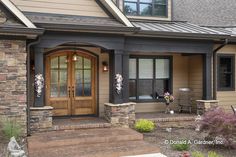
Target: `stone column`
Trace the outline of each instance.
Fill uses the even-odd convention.
[[[105,103],[104,110],[104,115],[106,120],[111,123],[112,126],[117,127],[123,127],[127,128],[129,127],[133,127],[133,126],[135,122],[135,107],[136,103],[131,103],[132,102],[128,103],[118,104]]]
[[[26,72],[26,41],[22,40],[0,40],[0,107],[1,105],[0,112],[0,116],[7,120],[11,120],[18,123],[21,127],[24,135],[26,135],[27,129],[27,115],[26,110],[27,106],[26,101],[26,83],[27,79]]]

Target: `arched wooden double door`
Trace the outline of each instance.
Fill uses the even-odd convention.
[[[53,116],[62,116],[83,115],[96,114],[96,63],[96,57],[92,55],[82,51],[76,50],[68,50],[66,51],[61,51],[47,55],[46,58],[46,101],[47,105],[53,107]]]

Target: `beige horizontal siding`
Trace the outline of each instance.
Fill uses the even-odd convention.
[[[236,91],[218,91],[217,94],[217,98],[219,101],[220,106],[231,112],[232,112],[231,109],[231,105],[232,105],[236,106]],[[227,45],[218,52],[220,54],[235,54],[236,57],[236,46],[234,45]],[[235,69],[235,74],[236,74],[236,68]],[[235,75],[235,79],[236,79],[236,75]],[[236,65],[234,66],[236,67]],[[236,90],[236,87],[235,88]]]
[[[194,56],[189,56],[189,86],[192,90],[193,91],[192,93],[193,101],[195,110],[196,108],[196,101],[194,100],[201,100],[203,95],[203,62],[202,57],[201,55],[198,55]]]
[[[108,17],[108,16],[102,9],[95,1],[95,0],[50,0],[12,0],[13,3],[22,11],[32,12],[45,13],[63,14],[70,15],[90,16],[103,17]]]

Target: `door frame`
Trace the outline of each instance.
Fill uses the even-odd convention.
[[[77,50],[75,51],[80,51],[85,54],[92,56],[94,56],[95,60],[96,63],[94,63],[96,67],[94,68],[95,72],[94,71],[95,77],[95,81],[94,79],[95,87],[95,112],[94,114],[84,115],[72,115],[58,116],[61,117],[76,117],[91,116],[98,117],[99,115],[99,64],[100,66],[99,62],[100,60],[99,55],[89,50],[78,47],[60,47],[62,48],[58,48],[47,50],[44,51],[44,64],[47,65],[47,58],[48,56],[56,54],[61,53],[64,51],[72,51],[70,52]],[[48,76],[47,71],[48,73],[48,67],[46,66],[44,66],[45,76],[45,86],[49,85],[48,84],[48,80],[47,82]],[[45,88],[45,97],[44,104],[47,105],[48,98],[47,95],[48,95],[47,92],[48,92]],[[55,117],[59,117],[57,116],[52,116]]]

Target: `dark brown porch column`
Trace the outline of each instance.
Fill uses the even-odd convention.
[[[128,102],[128,82],[129,62],[128,64],[129,59],[129,55],[127,54],[122,50],[113,50],[115,51],[111,54],[110,54],[111,72],[110,78],[111,82],[110,89],[110,102],[116,104],[120,104]],[[115,75],[117,74],[121,74],[123,78],[123,86],[122,90],[120,94],[117,93],[116,88],[116,84]]]
[[[212,56],[213,56],[211,52],[210,53],[204,54],[203,57],[204,64],[203,69],[203,99],[206,100],[212,100]]]
[[[35,56],[34,58],[35,62],[34,60],[35,64],[35,75],[39,74],[43,74],[43,76],[45,76],[44,72],[44,62],[43,49],[41,48],[35,48]],[[42,92],[40,97],[37,97],[35,93],[35,99],[34,107],[43,107],[44,105],[44,96],[45,98],[44,94],[45,95],[44,89],[43,87]],[[44,83],[45,81],[45,77],[44,78]]]

